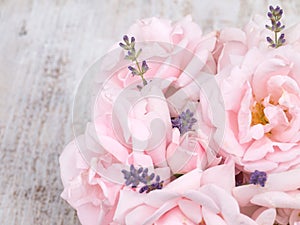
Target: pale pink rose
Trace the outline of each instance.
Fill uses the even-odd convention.
[[[201,130],[194,131],[190,131],[181,136],[179,131],[176,127],[172,131],[172,142],[168,145],[167,150],[167,159],[168,165],[173,173],[183,174],[197,168],[204,170],[209,167],[217,165],[220,162],[221,158],[218,159],[217,157],[208,151],[208,144],[207,135],[201,134]]]
[[[217,72],[230,69],[234,66],[241,65],[244,61],[245,54],[252,49],[256,49],[258,48],[263,51],[268,51],[270,48],[266,38],[268,36],[272,37],[274,34],[270,31],[265,28],[265,24],[269,24],[269,20],[267,17],[259,15],[255,15],[243,29],[232,27],[224,28],[218,32],[218,38],[213,55],[217,63]],[[288,45],[292,45],[295,50],[300,50],[300,34],[299,30],[300,24],[295,25],[287,28],[282,31],[285,35],[286,42]],[[246,63],[251,64],[251,59]]]
[[[67,201],[72,207],[76,209],[79,219],[83,225],[104,225],[109,224],[112,220],[114,212],[116,208],[120,190],[127,190],[131,188],[124,186],[124,178],[122,173],[122,169],[127,169],[129,165],[142,165],[148,168],[151,173],[153,172],[158,175],[168,184],[170,175],[169,167],[163,167],[155,170],[150,156],[144,155],[138,152],[129,154],[124,151],[120,151],[119,145],[111,139],[103,137],[101,144],[98,141],[93,125],[89,123],[86,130],[85,134],[78,137],[67,146],[62,153],[59,160],[60,164],[61,174],[64,190],[61,197]],[[104,148],[107,146],[111,146],[111,148]]]
[[[190,86],[200,75],[202,70],[214,73],[216,65],[212,56],[216,40],[215,32],[204,37],[198,25],[191,21],[191,17],[187,17],[176,23],[167,20],[152,18],[139,21],[129,29],[128,35],[136,38],[136,49],[142,48],[141,60],[146,58],[149,69],[145,75],[148,84],[140,91],[136,86],[141,83],[141,77],[133,76],[126,66],[133,64],[124,59],[124,52],[120,47],[115,55],[103,61],[103,72],[99,73],[98,80],[102,87],[97,94],[93,110],[93,121],[100,144],[123,163],[132,154],[146,157],[144,166],[148,166],[151,160],[155,166],[163,167],[167,166],[166,159],[166,150],[171,141],[172,130],[171,117],[176,116],[182,112],[188,103],[197,104],[198,96],[194,94],[200,89],[194,85],[192,93],[189,89],[181,95],[184,99],[178,104],[172,101],[172,96],[182,88]],[[143,42],[156,41],[144,45]],[[110,147],[113,142],[114,148]]]
[[[136,37],[136,49],[142,48],[142,52],[139,59],[141,61],[146,58],[149,69],[144,76],[148,82],[155,78],[166,80],[169,84],[165,84],[162,88],[167,89],[172,81],[172,87],[176,89],[185,86],[193,81],[194,78],[198,76],[199,72],[204,71],[211,73],[216,73],[216,65],[212,55],[216,42],[216,32],[203,36],[200,28],[189,16],[176,23],[164,19],[152,18],[140,20],[129,29],[128,35]],[[131,72],[127,69],[128,65],[134,64],[124,59],[126,52],[119,47],[115,47],[115,51],[110,52],[105,58],[102,63],[101,70],[97,79],[99,83],[104,82],[102,93],[106,98],[110,102],[114,101],[121,91],[132,84],[141,83],[140,77],[136,76],[132,76]],[[96,115],[98,114],[96,109]]]
[[[137,225],[135,224],[152,225],[186,224],[191,225],[201,224],[210,225],[233,225],[231,224],[240,225],[263,225],[262,223],[258,223],[246,216],[241,214],[237,203],[231,195],[231,190],[234,184],[234,165],[231,163],[214,167],[202,172],[198,169],[191,171],[170,183],[161,190],[154,190],[147,194],[140,194],[131,190],[121,190],[117,208],[113,220],[116,224]]]
[[[294,50],[292,46],[288,44],[277,49],[267,48],[251,48],[244,56],[242,61],[228,69],[220,71],[217,77],[224,101],[226,113],[226,129],[222,146],[225,155],[229,154],[234,156],[236,163],[243,167],[245,171],[252,172],[257,169],[257,170],[270,172],[283,171],[294,168],[299,167],[300,163],[300,150],[299,146],[300,142],[300,94],[299,90],[300,80],[298,75],[300,71],[300,53]]]
[[[145,79],[148,81],[154,78],[158,78],[176,82],[174,84],[177,88],[182,87],[193,81],[193,78],[201,71],[216,74],[216,64],[213,56],[213,52],[215,48],[217,38],[215,32],[203,36],[201,29],[197,24],[193,22],[191,17],[188,16],[183,19],[175,23],[169,20],[154,17],[137,21],[127,32],[129,37],[133,36],[136,40],[136,49],[142,48],[142,52],[139,58],[140,62],[146,58],[149,69],[145,75]],[[111,51],[105,58],[102,63],[101,74],[99,70],[98,82],[105,82],[105,88],[109,93],[107,97],[111,100],[117,96],[121,90],[133,83],[141,82],[140,76],[132,76],[131,72],[127,69],[128,65],[134,64],[124,59],[126,52],[117,45]],[[109,91],[115,92],[111,94]]]
[[[300,188],[300,183],[299,179],[297,179],[300,175],[300,169],[295,169],[284,172],[278,173],[274,173],[269,175],[264,187],[259,186],[250,184],[248,185],[244,185],[233,188],[233,195],[238,202],[241,208],[243,209],[256,207],[259,212],[263,211],[267,209],[275,209],[277,210],[269,211],[269,216],[271,217],[276,216],[276,220],[279,224],[283,225],[292,224],[296,224],[300,222],[300,193],[299,186]],[[253,218],[257,217],[256,216],[257,212],[254,212]]]
[[[166,58],[166,63],[172,66],[172,61],[176,62],[180,57],[180,68],[167,68],[163,66],[157,71],[162,73],[162,69],[166,73],[177,77],[181,75],[182,71],[181,69],[189,66],[192,61],[190,57],[193,56],[182,55],[179,50],[184,49],[199,57],[201,64],[198,63],[198,70],[207,71],[205,72],[215,73],[216,64],[213,58],[212,53],[214,50],[217,38],[216,37],[217,32],[212,32],[206,35],[203,35],[202,31],[198,24],[192,21],[192,16],[187,16],[176,23],[169,20],[156,18],[155,17],[139,20],[129,29],[128,34],[135,37],[138,42],[151,42],[168,43],[169,45],[163,46],[171,57]],[[152,76],[161,65],[157,65],[153,64],[150,64],[153,72],[149,72],[148,76]],[[164,57],[165,54],[161,54],[160,57]],[[159,73],[160,77],[165,75]],[[172,54],[176,52],[176,56]]]
[[[105,109],[103,104],[98,104],[101,109],[98,109],[107,113],[98,116],[95,120],[95,126],[99,142],[104,148],[115,156],[119,158],[121,162],[125,163],[127,159],[131,154],[145,158],[144,162],[141,165],[145,167],[152,166],[152,161],[155,165],[166,166],[166,161],[165,154],[167,143],[170,142],[172,126],[167,102],[160,88],[150,82],[142,91],[136,90],[132,90],[124,91],[122,95],[119,96],[118,101],[115,102],[114,109],[108,110]]]
[[[224,28],[219,32],[217,44],[214,53],[214,57],[217,63],[217,70],[218,72],[232,68],[232,66],[240,64],[243,60],[245,55],[249,50],[253,48],[268,49],[268,44],[266,41],[266,36],[271,35],[269,31],[265,29],[265,25],[268,21],[265,17],[259,16],[254,16],[252,20],[246,25],[244,29],[240,29],[235,27]]]
[[[112,220],[113,213],[116,207],[115,203],[122,185],[109,182],[108,180],[104,179],[92,168],[86,163],[74,141],[66,147],[60,157],[60,162],[61,176],[64,186],[64,190],[61,197],[67,201],[72,207],[76,209],[79,219],[83,225],[90,225],[109,224],[108,221]]]
[[[143,157],[143,162],[134,160],[131,164],[147,167],[154,165],[160,167],[168,166],[175,173],[184,173],[192,170],[196,168],[206,169],[207,167],[217,165],[220,161],[213,152],[207,151],[209,142],[207,134],[201,133],[201,130],[195,123],[194,130],[181,136],[178,128],[172,129],[171,120],[172,112],[169,111],[170,105],[167,104],[171,102],[184,111],[185,106],[184,102],[188,102],[188,99],[178,102],[172,102],[172,96],[177,96],[178,92],[166,99],[164,94],[160,88],[162,84],[161,81],[153,81],[144,87],[142,91],[131,89],[125,91],[118,98],[114,105],[114,109],[105,109],[105,104],[96,104],[107,112],[95,120],[95,125],[99,142],[105,150],[113,155],[122,162],[125,163],[129,156],[135,157]],[[187,93],[195,93],[200,91],[195,87],[190,89]],[[187,103],[193,108],[193,104]],[[99,102],[104,100],[99,98]],[[181,99],[176,97],[174,99]],[[182,96],[187,97],[183,94]]]
[[[112,219],[113,214],[116,208],[116,205],[120,190],[124,188],[124,179],[121,170],[131,165],[143,165],[148,166],[150,171],[154,172],[162,177],[162,179],[166,179],[170,177],[169,168],[162,168],[158,171],[153,169],[153,163],[149,156],[131,153],[127,153],[126,149],[117,142],[110,138],[104,136],[101,140],[101,146],[98,140],[93,125],[89,123],[86,130],[85,134],[78,137],[65,148],[59,159],[61,172],[61,176],[64,187],[64,191],[61,195],[71,206],[77,210],[78,217],[83,225],[97,225],[108,224]]]

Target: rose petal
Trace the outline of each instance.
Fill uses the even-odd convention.
[[[102,136],[99,137],[99,141],[101,145],[106,151],[110,153],[119,160],[119,161],[124,163],[127,159],[128,155],[128,150],[116,140],[111,138],[112,137],[102,135]]]
[[[114,221],[119,223],[124,224],[126,215],[128,211],[142,204],[143,204],[144,201],[146,197],[146,195],[142,195],[136,192],[131,191],[121,190],[120,192],[119,201],[117,202],[117,206],[115,214],[113,219]]]
[[[202,219],[201,212],[201,207],[197,204],[193,202],[188,200],[183,199],[178,201],[178,205],[181,210],[183,213],[185,215],[193,222],[196,224],[198,224],[200,223]]]
[[[212,212],[208,209],[207,210],[204,206],[204,208],[202,208],[203,217],[206,225],[214,225],[218,224],[219,225],[227,225],[227,223],[218,215]]]
[[[251,146],[247,149],[243,158],[244,160],[251,161],[259,160],[264,158],[268,152],[272,152],[274,151],[272,141],[268,138],[266,137],[262,138],[262,139],[254,141]]]
[[[250,201],[251,203],[262,206],[270,208],[290,208],[299,209],[300,207],[300,196],[296,197],[294,194],[293,196],[283,192],[274,191],[271,191],[267,192],[255,195]]]
[[[289,224],[294,225],[299,225],[300,223],[300,210],[293,210],[290,216],[289,220]]]
[[[183,196],[193,201],[201,206],[205,206],[206,207],[211,211],[215,213],[218,213],[220,210],[219,206],[211,199],[209,195],[202,193],[199,191],[193,190],[187,191]]]
[[[209,168],[203,172],[203,174],[201,178],[201,185],[208,184],[214,184],[222,188],[228,192],[230,194],[232,189],[235,185],[234,166],[234,165],[233,161],[231,161],[225,164]]]
[[[276,215],[276,209],[272,208],[264,210],[261,214],[260,212],[260,215],[255,219],[257,220],[255,220],[258,225],[273,225],[275,221]]]

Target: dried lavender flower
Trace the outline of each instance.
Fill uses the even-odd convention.
[[[266,37],[267,42],[269,43],[271,47],[276,48],[280,47],[281,46],[285,43],[284,34],[282,33],[278,39],[278,35],[285,27],[285,25],[282,25],[280,21],[278,21],[282,18],[283,12],[283,11],[278,5],[275,9],[273,6],[270,6],[269,9],[270,10],[267,14],[267,15],[271,21],[271,26],[267,25],[266,24],[266,28],[273,32],[274,32],[274,40],[270,37]]]
[[[182,135],[188,131],[192,130],[192,126],[198,121],[193,117],[194,115],[194,113],[189,110],[191,109],[187,109],[186,111],[181,113],[178,117],[174,118],[171,119],[173,129],[175,127],[179,129],[181,135]]]
[[[145,168],[141,167],[137,169],[132,165],[131,165],[129,170],[125,170],[125,169],[121,171],[123,173],[125,181],[125,185],[127,186],[131,186],[133,188],[137,188],[140,183],[144,185],[140,188],[139,193],[143,193],[144,192],[148,193],[153,190],[160,189],[162,189],[163,185],[163,181],[160,180],[160,176],[158,175],[154,176],[156,175],[154,173],[148,174],[148,168]]]
[[[149,68],[145,60],[142,62],[142,66],[138,61],[138,58],[141,53],[142,49],[140,49],[137,51],[136,52],[135,45],[135,38],[133,37],[130,38],[130,40],[129,42],[129,37],[126,35],[124,35],[123,38],[124,43],[119,43],[120,47],[127,51],[127,56],[126,54],[125,59],[129,60],[135,63],[135,67],[131,66],[128,67],[128,68],[131,72],[133,76],[140,76],[143,82],[144,87],[146,84],[147,86],[147,82],[145,78],[144,79],[144,75],[148,70]]]
[[[255,170],[254,172],[250,174],[250,178],[249,183],[252,184],[259,185],[263,187],[264,187],[267,180],[267,176],[266,172]]]

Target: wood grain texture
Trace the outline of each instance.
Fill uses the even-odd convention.
[[[0,224],[66,224],[79,224],[75,211],[59,197],[63,187],[61,185],[58,158],[64,147],[73,137],[71,116],[74,91],[81,78],[90,65],[106,51],[111,43],[120,39],[127,29],[136,19],[145,17],[158,16],[177,20],[189,14],[193,16],[194,20],[201,25],[204,31],[230,26],[243,26],[253,13],[265,15],[268,3],[279,3],[285,10],[285,18],[286,24],[291,24],[299,21],[300,2],[296,0],[291,1],[237,0],[218,1],[208,0],[195,1],[177,0],[171,1],[147,0],[139,1],[129,0],[125,1],[121,0],[104,1],[94,0],[87,1],[81,0],[58,0],[48,1],[32,0],[28,1],[18,0],[11,1],[1,0],[0,5],[0,138],[0,169],[1,173],[0,182]],[[77,125],[84,129],[84,124],[76,120]]]

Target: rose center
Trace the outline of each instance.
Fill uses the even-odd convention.
[[[252,106],[251,111],[252,120],[251,122],[251,126],[253,126],[257,124],[260,124],[265,125],[269,122],[267,118],[264,113],[264,108],[265,108],[263,104],[258,102],[256,102],[255,105]]]

